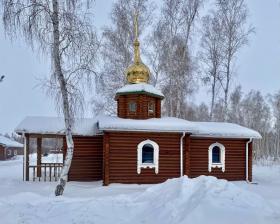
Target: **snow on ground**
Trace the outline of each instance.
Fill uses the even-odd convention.
[[[97,224],[113,223],[118,224],[139,223],[167,224],[200,223],[217,224],[221,223],[258,224],[280,224],[280,166],[267,167],[261,166],[254,167],[254,174],[255,180],[259,184],[247,184],[243,182],[229,182],[211,177],[202,176],[194,179],[188,179],[187,177],[172,179],[157,185],[131,185],[113,184],[107,187],[103,187],[100,182],[85,183],[77,182],[69,182],[63,197],[54,197],[55,182],[22,182],[22,156],[14,160],[0,162],[0,223],[6,224],[17,223],[34,224],[32,223],[48,224],[56,223]]]
[[[42,163],[62,163],[63,161],[63,154],[61,153],[57,154],[49,154],[46,156],[42,156]],[[30,165],[36,165],[37,163],[37,153],[32,153],[34,154],[30,154],[29,158],[30,162],[29,160]]]

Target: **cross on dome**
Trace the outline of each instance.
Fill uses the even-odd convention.
[[[128,83],[132,84],[143,83],[148,83],[150,76],[150,71],[148,67],[142,62],[140,55],[140,43],[138,40],[138,17],[139,15],[137,11],[136,10],[134,17],[134,63],[128,67],[125,73],[126,73],[126,76]]]

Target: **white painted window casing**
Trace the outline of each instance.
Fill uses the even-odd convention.
[[[9,157],[12,153],[10,149],[7,150],[7,154]]]
[[[148,140],[143,141],[138,144],[137,151],[137,173],[140,174],[142,168],[153,168],[155,169],[155,173],[158,174],[159,170],[159,145],[155,142],[148,139]],[[142,163],[142,151],[143,147],[147,144],[148,144],[152,145],[153,149],[153,156],[154,160],[153,163]]]
[[[155,110],[155,102],[151,101],[148,103],[148,114],[150,115],[154,114]]]
[[[223,173],[224,171],[225,173],[225,149],[224,145],[221,144],[217,142],[215,143],[214,143],[209,146],[208,153],[208,171],[211,172],[212,170],[212,168],[221,168]],[[214,147],[217,147],[215,146],[219,147],[220,151],[220,163],[214,163],[212,160],[212,151]]]
[[[129,102],[129,107],[128,105],[129,109],[129,112],[136,112],[137,110],[137,103],[133,101]]]

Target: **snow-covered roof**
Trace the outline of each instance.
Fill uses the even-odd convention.
[[[99,124],[98,126],[100,130],[113,130],[136,131],[145,131],[168,132],[181,132],[186,131],[191,132],[195,129],[193,122],[177,118],[172,117],[158,118],[154,118],[143,120],[129,119],[125,119],[113,116],[103,116],[99,118]]]
[[[196,129],[193,135],[196,136],[215,137],[219,137],[240,138],[254,138],[258,139],[262,138],[260,134],[256,131],[233,123],[217,122],[192,122],[196,124]]]
[[[65,132],[65,128],[64,119],[61,117],[54,117],[31,116],[27,117],[19,124],[15,130],[18,133],[23,133],[44,134],[54,134],[63,135]],[[96,135],[98,131],[97,126],[97,121],[96,119],[86,118],[79,118],[81,119],[76,119],[73,125],[73,135],[89,136]]]
[[[182,119],[172,117],[154,118],[143,120],[129,119],[125,119],[114,116],[100,116],[93,119],[84,118],[82,119],[76,119],[73,126],[73,135],[88,136],[92,136],[100,133],[105,130],[110,131],[136,131],[143,132],[147,131],[152,132],[185,132],[189,133],[193,136],[213,137],[236,138],[261,138],[261,135],[257,132],[251,129],[232,123],[210,122],[193,122]],[[64,122],[63,118],[59,117],[26,117],[18,126],[15,131],[19,133],[48,134],[59,134],[63,135],[65,133]]]
[[[116,94],[119,95],[130,93],[145,93],[149,94],[153,96],[156,96],[160,98],[164,98],[164,95],[157,89],[153,86],[149,84],[144,83],[140,83],[138,84],[130,84],[126,85],[123,87],[117,90]]]
[[[210,122],[193,122],[177,118],[169,117],[157,118],[153,118],[145,120],[124,119],[116,117],[108,116],[104,116],[99,118],[99,129],[102,130],[130,131],[144,131],[167,132],[187,132],[192,134],[192,136],[217,137],[240,138],[261,138],[261,135],[257,132],[251,129],[235,124],[230,123]]]
[[[23,147],[23,144],[19,143],[15,141],[0,135],[0,145],[2,145],[6,147]]]

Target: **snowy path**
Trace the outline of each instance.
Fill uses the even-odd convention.
[[[21,223],[30,224],[36,223],[45,224],[73,224],[106,224],[112,223],[117,224],[140,223],[165,224],[202,223],[253,224],[280,224],[280,166],[268,167],[255,167],[254,176],[259,185],[249,185],[243,182],[229,182],[211,177],[202,176],[191,180],[187,178],[173,179],[159,185],[128,185],[114,184],[107,187],[102,187],[101,182],[91,183],[69,182],[63,197],[56,198],[53,193],[55,182],[22,182],[22,160],[19,158],[15,160],[0,162],[0,223],[7,224]]]

